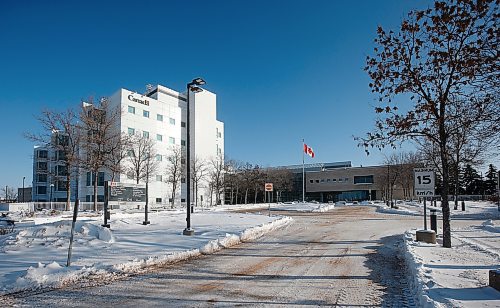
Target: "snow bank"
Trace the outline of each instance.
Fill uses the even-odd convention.
[[[431,299],[428,293],[429,288],[433,287],[435,283],[430,275],[430,270],[426,270],[423,265],[423,261],[421,257],[417,256],[415,252],[415,247],[420,245],[435,246],[435,244],[429,244],[417,242],[413,240],[416,230],[412,230],[405,232],[404,237],[403,252],[406,262],[409,278],[410,291],[415,299],[417,299],[419,303],[419,307],[441,307],[438,303]]]
[[[251,214],[219,213],[213,212],[192,216],[193,222],[197,227],[195,237],[185,237],[178,231],[183,229],[183,214],[157,213],[150,215],[151,225],[143,226],[142,221],[143,216],[139,214],[121,214],[111,219],[112,230],[100,226],[100,220],[88,221],[76,221],[72,264],[69,268],[65,266],[71,222],[66,219],[47,224],[27,226],[1,238],[0,243],[3,247],[0,253],[3,262],[0,262],[0,295],[13,292],[62,287],[77,281],[96,278],[110,281],[117,278],[147,271],[149,267],[159,266],[184,260],[203,254],[211,254],[224,248],[255,239],[269,232],[285,226],[293,221],[288,217],[270,217]]]

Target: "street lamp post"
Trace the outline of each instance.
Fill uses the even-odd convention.
[[[190,176],[190,117],[190,103],[189,96],[191,91],[195,93],[203,91],[198,85],[204,85],[205,81],[200,77],[193,79],[187,86],[186,122],[186,187],[187,185],[186,192],[187,214],[186,221],[188,226],[183,230],[183,234],[189,236],[194,235],[194,231],[191,227],[191,206],[190,201],[191,197],[190,184],[191,177]]]
[[[24,189],[25,185],[25,178],[23,175],[23,179],[22,192],[22,202],[25,202],[25,193],[24,191],[25,187]]]
[[[50,184],[50,208],[52,211],[52,204],[53,192],[54,184],[52,184],[54,183]]]

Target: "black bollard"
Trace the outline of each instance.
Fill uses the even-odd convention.
[[[461,202],[462,210],[463,211],[465,211],[465,201],[462,200]]]
[[[430,220],[431,230],[434,230],[437,236],[437,218],[436,211],[435,209],[431,209]]]

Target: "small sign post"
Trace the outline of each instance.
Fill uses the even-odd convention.
[[[424,198],[424,230],[427,230],[427,222],[426,203],[427,197],[433,197],[435,194],[435,178],[434,169],[430,168],[414,168],[414,182],[415,196]]]
[[[268,197],[269,207],[268,205],[269,216],[271,216],[271,209],[270,205],[272,201],[273,189],[273,183],[265,183],[265,193],[268,194],[269,198]]]

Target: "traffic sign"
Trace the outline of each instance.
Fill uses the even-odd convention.
[[[435,176],[434,169],[430,168],[414,168],[414,183],[415,195],[421,197],[429,197],[435,195]]]
[[[265,191],[268,192],[272,192],[273,190],[273,183],[265,183]]]

